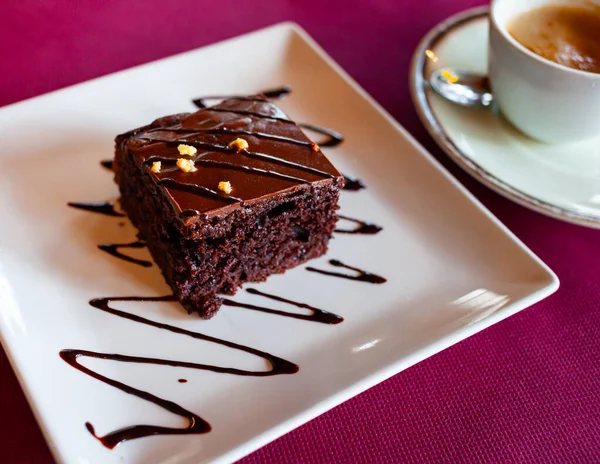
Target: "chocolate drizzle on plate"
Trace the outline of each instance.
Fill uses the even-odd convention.
[[[235,301],[227,299],[223,299],[223,304],[226,306],[239,307],[251,310],[292,318],[328,324],[337,324],[343,322],[344,319],[342,317],[324,310],[319,309],[307,304],[298,302],[263,292],[253,288],[245,290],[251,294],[261,296],[276,301],[281,302],[301,308],[311,310],[313,314],[303,314],[293,313]]]
[[[172,295],[161,297],[113,297],[90,300],[91,306],[105,312],[125,319],[196,339],[210,342],[262,358],[270,364],[270,370],[258,371],[165,359],[106,353],[76,349],[61,350],[59,354],[63,360],[76,369],[98,380],[122,391],[154,404],[186,419],[189,424],[183,428],[175,428],[150,425],[132,425],[98,437],[92,424],[87,422],[85,428],[105,446],[110,449],[125,441],[155,435],[183,435],[208,433],[212,427],[199,416],[175,403],[105,376],[81,364],[78,359],[86,357],[128,363],[148,364],[179,367],[243,376],[262,377],[296,373],[300,369],[296,364],[263,351],[211,336],[162,323],[111,307],[111,302],[163,302],[176,301]]]
[[[369,235],[373,235],[379,233],[383,228],[373,223],[368,222],[346,216],[338,215],[339,218],[348,221],[356,223],[358,225],[353,229],[335,229],[334,232],[337,233],[348,234]]]
[[[246,99],[254,97],[241,96],[237,96],[206,96],[191,100],[198,108],[203,109],[208,107],[206,100],[214,100],[216,101],[230,99]],[[270,99],[278,99],[283,98],[289,94],[290,94],[292,90],[290,86],[282,86],[280,87],[262,91],[258,94]],[[258,100],[263,101],[264,99]]]
[[[270,363],[272,369],[265,371],[251,371],[234,368],[222,367],[176,361],[170,361],[150,362],[150,364],[159,364],[207,370],[214,372],[246,376],[262,377],[283,374],[292,374],[297,372],[299,368],[296,364],[260,350],[197,332],[191,331],[149,319],[114,308],[110,304],[114,302],[172,302],[177,301],[173,295],[158,297],[109,297],[93,299],[88,303],[93,307],[105,312],[128,320],[196,339],[206,341],[251,354],[263,358]]]
[[[203,434],[211,430],[210,424],[196,414],[171,401],[103,375],[79,363],[82,358],[95,358],[114,362],[169,366],[241,376],[263,377],[296,373],[299,369],[298,365],[263,351],[222,339],[163,323],[115,308],[111,303],[128,302],[176,302],[176,297],[170,295],[158,297],[110,297],[93,299],[89,303],[92,307],[111,315],[161,330],[219,345],[264,359],[271,366],[265,370],[250,370],[167,359],[101,352],[79,349],[64,349],[58,354],[66,363],[85,374],[117,389],[158,406],[186,420],[188,425],[181,428],[142,424],[129,426],[98,436],[92,423],[85,424],[88,431],[107,448],[112,449],[124,441],[150,436]],[[194,159],[197,166],[215,167],[240,171],[250,174],[267,176],[296,183],[306,183],[312,180],[260,167],[205,158],[206,150],[239,155],[300,171],[307,175],[315,175],[325,178],[335,177],[331,173],[263,153],[242,150],[239,154],[225,145],[194,141],[183,136],[182,140],[160,140],[152,139],[150,143],[163,142],[171,147],[182,143],[196,147],[200,153]],[[310,311],[310,314],[301,314],[225,299],[222,304],[269,314],[327,324],[337,324],[343,321],[342,317],[312,306],[251,288],[246,290],[249,294]],[[160,177],[158,181],[167,188],[221,200],[229,203],[242,202],[241,198],[225,194],[204,186],[168,177]],[[329,260],[330,266],[352,270],[356,275],[307,267],[311,272],[347,279],[379,284],[386,282],[385,278],[343,263],[337,260]],[[118,258],[144,266],[151,266],[150,262],[122,254],[119,250],[123,248],[141,248],[145,246],[142,241],[120,244],[101,244],[99,248]],[[319,149],[303,141],[249,131],[234,131],[228,129],[217,133],[232,135],[244,135],[292,144],[309,149]],[[68,203],[71,207],[112,216],[125,216],[115,210],[113,202],[98,203]],[[357,227],[353,229],[337,229],[337,233],[356,234],[377,234],[382,227],[361,220],[340,216],[340,218],[356,223]],[[264,102],[266,98],[283,98],[292,91],[288,86],[262,92],[260,96],[234,97],[240,100]],[[333,146],[342,142],[343,137],[334,131],[304,124],[302,128],[328,136],[321,146]],[[231,112],[287,122],[287,119],[246,111],[238,111],[222,108],[214,111]],[[366,187],[360,180],[345,176],[346,182],[345,190],[359,190]],[[154,161],[164,162],[166,173],[174,166],[175,159],[154,156],[147,159],[148,164]],[[206,108],[206,99],[227,99],[232,97],[204,97],[194,101],[199,108]],[[182,215],[187,216],[206,214],[194,209],[184,209]],[[100,163],[106,169],[113,170],[113,160],[105,160]],[[201,131],[177,130],[189,137]],[[180,378],[178,383],[186,383],[188,379]],[[157,132],[151,127],[146,133]]]
[[[289,95],[292,91],[291,86],[285,85],[278,88],[263,91],[259,93],[270,99],[277,99],[284,98]]]
[[[358,274],[352,275],[344,273],[329,271],[312,267],[306,267],[305,270],[325,275],[347,279],[375,284],[381,284],[387,282],[387,279],[383,277],[355,267],[347,265],[338,260],[329,260],[329,265],[336,267],[340,267],[354,271]]]
[[[366,187],[366,183],[365,185],[364,182],[357,178],[347,175],[342,175],[344,176],[345,184],[343,188],[345,190],[352,191],[356,191],[367,188]]]
[[[120,217],[125,216],[124,214],[116,211],[114,202],[68,202],[68,206],[78,209],[84,210],[90,212],[97,213],[109,216],[115,216]]]
[[[100,163],[103,168],[104,166],[104,168],[112,171],[113,169],[113,160],[111,159],[105,159],[107,160],[102,160]]]
[[[344,139],[342,134],[333,130],[312,125],[304,123],[297,124],[302,128],[309,131],[321,134],[326,136],[327,138],[316,143],[321,147],[334,147],[342,143]]]
[[[136,241],[131,243],[117,244],[104,244],[98,245],[98,248],[119,259],[139,265],[143,267],[151,267],[152,263],[149,261],[132,257],[124,254],[119,251],[120,248],[145,248],[146,244],[140,241]]]

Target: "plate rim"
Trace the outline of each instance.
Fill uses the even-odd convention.
[[[321,59],[363,99],[392,125],[432,167],[442,174],[453,186],[501,231],[505,237],[521,249],[540,269],[546,279],[540,282],[540,288],[517,301],[506,306],[504,310],[452,332],[402,358],[382,367],[298,414],[291,416],[276,426],[254,436],[245,442],[231,448],[214,459],[216,463],[233,462],[247,455],[342,403],[415,364],[511,316],[551,295],[559,288],[560,282],[555,273],[537,256],[506,226],[501,222],[469,191],[372,97],[297,23],[290,21],[284,21],[227,39],[163,58],[105,75],[24,100],[2,107],[0,111],[55,93],[65,91],[123,73],[204,49],[275,29],[280,28],[296,34]],[[34,401],[22,378],[20,368],[13,359],[11,346],[1,335],[0,342],[4,349],[21,387],[52,454],[57,462],[63,462],[63,457],[53,440],[46,423],[42,421]],[[3,332],[3,325],[0,323],[0,336]]]
[[[600,217],[583,213],[539,199],[509,184],[486,169],[462,151],[452,140],[437,117],[431,107],[427,93],[428,84],[424,76],[426,57],[425,51],[429,49],[457,26],[468,22],[489,17],[489,7],[485,5],[466,10],[451,16],[442,21],[435,26],[422,38],[414,52],[411,62],[409,87],[412,100],[420,120],[436,143],[449,157],[465,171],[478,181],[502,196],[538,213],[571,223],[592,228],[600,228]]]

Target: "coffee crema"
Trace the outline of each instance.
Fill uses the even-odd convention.
[[[541,7],[522,13],[509,24],[508,30],[514,39],[534,53],[546,59],[567,67],[588,72],[600,73],[600,8],[555,4]]]

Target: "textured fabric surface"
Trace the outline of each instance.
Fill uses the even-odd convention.
[[[383,0],[330,2],[318,1],[193,1],[119,0],[91,1],[5,0],[0,3],[0,50],[0,106],[128,67],[201,46],[283,20],[296,20],[370,93],[557,273],[563,285],[556,295],[411,368],[338,407],[247,457],[243,463],[284,462],[328,463],[347,462],[524,462],[600,462],[600,232],[562,223],[517,206],[481,186],[453,165],[432,142],[419,122],[408,93],[409,59],[420,38],[443,17],[483,2],[479,0]],[[47,463],[53,460],[4,354],[0,350],[0,461],[10,463]]]

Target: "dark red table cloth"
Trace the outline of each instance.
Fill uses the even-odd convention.
[[[484,3],[480,0],[440,0],[254,1],[230,0],[206,1],[109,0],[1,0],[0,5],[0,106],[119,70],[198,47],[287,19],[298,22],[378,101],[557,273],[563,285],[554,296],[411,368],[338,407],[247,457],[243,463],[282,462],[514,462],[600,462],[600,232],[560,222],[517,206],[477,183],[451,163],[431,140],[418,119],[409,95],[408,80],[410,57],[420,38],[440,20],[461,10]],[[0,463],[46,463],[53,461],[4,353],[0,349]]]

